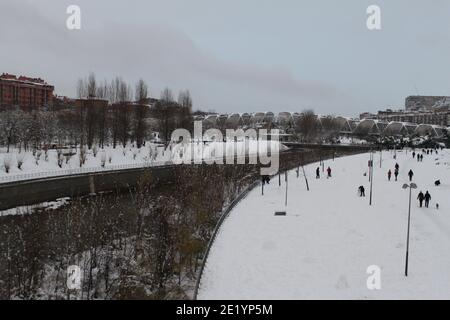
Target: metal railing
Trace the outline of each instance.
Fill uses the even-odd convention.
[[[37,179],[58,177],[65,176],[81,175],[85,174],[106,172],[111,171],[132,169],[136,169],[168,165],[174,164],[172,161],[154,161],[152,162],[130,164],[106,165],[104,167],[100,166],[83,168],[76,168],[47,171],[35,172],[19,174],[12,175],[8,175],[0,176],[0,184],[5,183],[11,182],[33,180]]]
[[[197,300],[198,296],[198,291],[199,291],[204,270],[206,266],[207,259],[214,244],[220,229],[222,225],[226,219],[231,213],[238,203],[242,201],[253,189],[260,184],[260,181],[255,181],[245,188],[225,209],[222,213],[214,229],[211,237],[209,241],[201,263],[199,272],[198,273],[194,289],[193,300]]]
[[[167,166],[181,164],[185,164],[187,161],[177,160],[156,160],[140,163],[111,165],[105,164],[105,166],[88,167],[84,168],[58,169],[50,171],[33,172],[20,174],[6,175],[0,176],[0,185],[6,183],[26,181],[47,178],[54,178],[66,176],[72,176],[97,173],[135,169],[143,169],[153,167]],[[223,157],[216,157],[202,158],[202,162],[206,161],[210,162],[217,161],[215,162],[222,161],[227,164],[227,156]],[[258,155],[256,153],[252,153],[245,156],[232,157],[234,161]],[[191,160],[190,164],[194,164],[201,159],[195,159]]]

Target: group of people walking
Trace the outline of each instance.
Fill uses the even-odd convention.
[[[317,167],[316,170],[316,179],[320,179],[320,167]],[[327,170],[327,178],[331,178],[331,175],[332,171],[330,167],[328,167]]]
[[[398,181],[399,169],[400,167],[398,163],[396,163],[395,166],[394,171],[395,181]],[[388,174],[388,179],[390,182],[392,177],[392,173],[391,169],[389,169]]]
[[[399,169],[400,167],[398,163],[397,164],[396,162],[394,171],[395,181],[398,181]],[[411,170],[408,173],[409,181],[412,181],[414,174],[414,173],[411,168]],[[390,168],[387,174],[388,178],[388,181],[391,181],[392,176],[392,172]]]
[[[425,196],[421,190],[417,198],[419,201],[419,205],[422,209],[423,205],[423,202],[425,202],[425,207],[428,209],[431,198],[431,196],[429,192],[430,191],[426,191]]]
[[[414,157],[415,159],[417,155],[417,163],[418,162],[423,162],[423,153],[421,154],[417,153],[417,154],[416,156],[416,154],[414,151],[413,154],[413,159]]]
[[[438,149],[422,149],[422,153],[421,154],[417,153],[414,151],[412,154],[414,159],[417,159],[417,162],[423,162],[424,156],[424,154],[429,155],[433,155],[435,152],[436,156],[438,153]]]
[[[419,201],[419,206],[422,208],[424,204],[426,208],[428,208],[431,200],[431,196],[429,192],[430,191],[426,191],[425,195],[421,190],[417,198]],[[398,181],[398,178],[400,166],[397,162],[395,165],[394,171],[395,181]],[[423,161],[423,154],[417,154],[413,151],[413,158],[417,158],[419,162]],[[412,182],[414,175],[414,173],[412,169],[408,171],[408,177],[410,182]],[[392,175],[392,171],[390,168],[387,174],[388,177],[388,181],[391,181]],[[365,196],[364,193],[364,187],[361,186],[359,189],[360,196]],[[437,150],[434,151],[437,153]]]

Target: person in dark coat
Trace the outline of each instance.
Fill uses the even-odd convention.
[[[390,181],[391,180],[392,172],[390,169],[388,172],[388,181]]]
[[[411,169],[408,174],[409,178],[409,182],[410,180],[411,182],[414,175],[413,171]]]
[[[419,192],[421,193],[419,193],[417,199],[419,200],[419,204],[421,208],[423,206],[423,202],[425,197],[422,191]]]
[[[416,153],[414,152],[412,154],[414,160],[416,156]]]
[[[361,186],[358,188],[359,190],[360,197],[365,197],[365,190],[364,186]]]
[[[395,165],[395,169],[398,170],[399,170],[399,165],[397,162]]]
[[[328,178],[331,178],[331,171],[332,171],[330,167],[328,167],[327,170]]]
[[[429,203],[431,199],[431,196],[429,192],[427,190],[426,193],[424,197],[425,201],[425,207],[427,208],[429,207]]]
[[[270,184],[270,176],[268,175],[263,175],[262,177],[262,181],[263,185],[266,184]]]
[[[396,168],[394,173],[395,177],[395,181],[398,181],[399,170],[397,169]]]
[[[320,167],[317,167],[316,172],[316,179],[320,179]]]

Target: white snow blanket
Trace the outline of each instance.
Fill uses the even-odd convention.
[[[373,205],[369,206],[370,185],[366,176],[369,156],[366,154],[326,161],[325,169],[330,165],[333,177],[327,180],[325,170],[320,179],[315,179],[316,163],[305,167],[309,181],[311,192],[306,190],[304,176],[297,178],[295,171],[289,172],[288,207],[284,207],[285,191],[284,178],[279,188],[277,178],[273,179],[262,197],[260,189],[255,189],[233,211],[224,224],[212,248],[201,282],[198,299],[450,299],[450,151],[445,150],[436,155],[425,155],[422,164],[412,158],[412,152],[397,152],[397,160],[393,160],[393,152],[383,152],[383,162],[380,170],[380,155],[376,152],[373,185]],[[415,172],[414,179],[418,186],[412,195],[411,234],[410,238],[409,277],[404,277],[409,190],[402,189],[402,185],[408,181],[407,173],[411,169]],[[380,290],[370,290],[367,285],[368,278],[374,275],[366,272],[371,265],[379,267]],[[430,191],[432,198],[430,208],[419,208],[416,198],[420,190]],[[400,166],[399,182],[387,181],[387,171],[394,168],[396,161]],[[366,188],[366,198],[358,197],[357,189],[361,184]],[[274,216],[275,211],[286,210],[288,216]],[[442,184],[439,188],[433,184],[439,178]]]

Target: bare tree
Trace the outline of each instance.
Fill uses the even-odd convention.
[[[17,132],[17,137],[19,145],[19,150],[20,152],[22,148],[22,146],[26,152],[27,150],[29,141],[31,141],[32,137],[31,138],[32,117],[30,113],[26,112],[19,112],[18,118],[20,119]]]
[[[8,110],[1,113],[0,114],[0,126],[1,134],[4,138],[7,146],[7,153],[9,153],[10,147],[10,145],[14,143],[18,131],[19,119],[17,112],[16,112],[12,110]]]
[[[98,133],[98,141],[101,148],[104,148],[104,145],[107,138],[108,122],[108,105],[103,103],[98,107],[97,114],[97,119],[98,123],[97,127]],[[108,99],[108,92],[109,88],[106,79],[97,89],[97,97],[104,100]]]
[[[129,134],[131,122],[130,112],[130,104],[131,90],[125,81],[121,81],[119,89],[119,111],[118,115],[119,117],[118,121],[119,129],[119,139],[122,143],[125,148],[129,138]]]
[[[84,145],[86,138],[86,122],[87,106],[85,102],[80,99],[84,99],[88,95],[87,84],[83,79],[79,79],[77,83],[77,97],[81,100],[79,105],[76,112],[76,123],[78,124],[77,128],[80,146]]]
[[[145,120],[147,112],[147,108],[146,101],[148,94],[148,87],[146,83],[141,79],[137,82],[136,88],[135,99],[137,103],[136,107],[134,109],[134,123],[133,127],[134,131],[134,135],[138,149],[144,144],[144,142],[147,128]]]
[[[328,140],[328,139],[332,139],[339,133],[339,129],[334,116],[329,115],[329,116],[322,117],[320,121],[321,125],[320,127],[321,131],[321,137]]]
[[[160,98],[161,101],[165,103],[173,103],[174,101],[173,94],[171,90],[170,89],[166,87],[161,93]]]
[[[184,90],[186,91],[180,91],[178,98],[178,103],[181,107],[189,109],[190,113],[192,110],[193,102],[189,90]]]
[[[303,111],[298,120],[298,127],[303,139],[308,142],[312,141],[316,138],[318,129],[318,122],[317,117],[313,110],[307,110]]]
[[[88,98],[95,98],[97,93],[97,87],[95,74],[91,72],[88,77],[87,82],[87,94]]]
[[[127,138],[127,133],[126,128],[127,120],[127,116],[125,108],[128,97],[127,84],[119,77],[115,77],[111,82],[109,86],[109,100],[111,104],[110,123],[111,132],[112,138],[113,148],[116,148],[118,142],[123,136],[125,131],[125,138]],[[124,127],[124,130],[121,128]]]
[[[176,127],[176,120],[177,110],[178,104],[174,102],[171,98],[171,92],[167,87],[161,94],[161,98],[155,105],[152,109],[152,117],[156,119],[157,123],[157,128],[160,133],[160,136],[165,143],[168,143],[170,139],[171,133]]]

